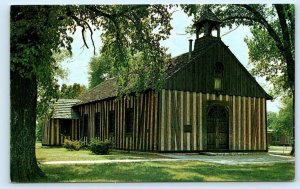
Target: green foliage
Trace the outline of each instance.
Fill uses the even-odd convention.
[[[19,73],[22,77],[29,78],[36,78],[38,82],[38,92],[40,105],[39,112],[44,112],[42,111],[48,108],[43,108],[44,102],[48,103],[50,99],[57,97],[57,92],[58,86],[55,77],[58,75],[62,75],[61,70],[58,66],[56,57],[54,55],[60,53],[62,48],[71,49],[72,38],[67,35],[67,26],[72,25],[72,21],[69,19],[58,19],[59,15],[66,14],[67,7],[53,6],[13,6],[11,10],[11,65],[11,70]]]
[[[60,88],[59,93],[59,98],[66,99],[75,99],[77,98],[84,93],[87,92],[87,88],[83,85],[82,85],[75,83],[73,85],[69,85],[63,84],[62,85]]]
[[[142,91],[150,87],[156,89],[160,88],[163,81],[163,71],[168,61],[168,57],[165,53],[166,49],[160,46],[160,41],[165,39],[170,35],[170,31],[172,28],[170,24],[171,14],[169,11],[170,6],[152,5],[141,5],[137,6],[110,6],[110,13],[113,15],[125,14],[122,16],[109,19],[104,18],[105,21],[102,22],[102,30],[101,39],[104,44],[100,52],[101,56],[100,56],[102,68],[93,69],[96,75],[97,69],[101,70],[98,76],[90,77],[90,86],[95,86],[91,83],[95,81],[96,84],[107,77],[117,77],[119,88],[119,94],[127,94],[133,91]],[[151,86],[148,83],[152,80]],[[108,66],[112,69],[107,70]],[[143,70],[142,73],[138,71]]]
[[[59,53],[63,50],[67,50],[71,54],[71,44],[73,40],[70,34],[74,34],[77,28],[81,28],[83,43],[85,47],[89,48],[86,42],[86,32],[88,32],[94,46],[93,35],[94,29],[102,29],[101,39],[103,43],[102,53],[109,55],[117,60],[115,66],[117,70],[122,66],[119,65],[128,63],[128,59],[125,52],[129,51],[131,55],[137,52],[144,52],[147,61],[157,65],[163,62],[165,49],[159,46],[160,40],[166,39],[170,33],[171,25],[170,26],[171,15],[168,11],[171,6],[165,5],[82,5],[58,6],[51,6],[45,5],[41,6],[33,5],[25,6],[11,5],[10,30],[10,61],[10,67],[11,75],[15,76],[12,83],[26,83],[26,78],[30,79],[34,84],[38,83],[38,90],[28,94],[24,99],[34,99],[34,101],[40,101],[37,108],[35,103],[26,109],[16,112],[11,118],[14,128],[20,128],[11,130],[11,139],[13,146],[18,146],[17,150],[11,150],[11,157],[18,157],[19,152],[24,152],[24,149],[33,149],[33,143],[29,140],[21,141],[16,137],[24,132],[24,127],[27,122],[21,120],[24,115],[29,115],[39,113],[47,112],[47,105],[51,100],[58,98],[58,88],[56,75],[60,74],[54,54]],[[16,167],[11,173],[12,181],[30,181],[38,172],[37,165],[32,153],[26,153],[21,163],[15,166],[14,161],[11,161],[11,167]],[[36,117],[33,116],[25,139],[30,138],[35,140],[33,137],[36,130]],[[12,110],[23,107],[20,99],[14,98],[10,105]],[[18,87],[11,89],[11,94],[22,97]],[[24,88],[31,86],[29,81],[27,83]],[[22,167],[22,172],[17,170]]]
[[[208,5],[183,5],[182,7],[188,15],[193,16],[195,21],[202,17],[207,17],[223,21],[222,26],[228,26],[231,28],[236,25],[242,25],[249,26],[251,29],[252,37],[248,37],[244,40],[248,44],[250,63],[255,66],[252,71],[254,74],[265,78],[273,87],[272,94],[276,96],[280,95],[293,94],[294,88],[295,56],[295,42],[294,38],[295,32],[295,6],[291,4],[278,4],[274,5],[260,4],[250,4],[252,5],[242,4],[227,5],[221,4],[210,4]]]
[[[112,142],[108,140],[102,141],[97,140],[99,139],[91,139],[90,143],[89,144],[89,149],[95,154],[100,155],[104,155],[109,154],[109,152],[112,147]]]
[[[105,56],[103,55],[99,55],[101,56],[96,56],[92,57],[89,63],[89,88],[93,88],[94,87],[102,82],[107,79],[115,76],[114,72],[113,71],[113,61],[114,61],[112,57]]]
[[[47,112],[49,103],[51,99],[57,99],[59,96],[58,91],[57,77],[64,77],[66,73],[60,68],[58,63],[72,55],[71,48],[71,44],[73,40],[69,35],[74,33],[76,29],[81,28],[84,47],[90,48],[86,42],[86,34],[89,34],[93,41],[93,30],[102,29],[101,39],[103,43],[102,54],[106,57],[114,57],[113,66],[116,72],[119,70],[124,70],[129,61],[128,56],[128,51],[132,54],[139,52],[143,52],[148,63],[156,66],[161,66],[165,60],[164,56],[165,49],[159,46],[160,40],[166,39],[170,33],[171,25],[170,26],[171,15],[169,12],[170,5],[98,5],[85,5],[73,6],[13,6],[11,13],[11,70],[16,71],[24,77],[36,77],[38,81],[38,94],[39,100],[38,107],[38,114],[42,115]],[[122,79],[119,84],[128,84],[127,79]]]
[[[119,84],[120,84],[118,92],[121,96],[123,94],[138,93],[142,92],[150,88],[157,90],[161,88],[165,80],[165,70],[170,57],[163,53],[163,59],[161,63],[157,64],[146,58],[148,58],[144,52],[138,52],[132,55],[128,54],[128,63],[117,71],[117,75]]]
[[[165,71],[167,63],[169,60],[169,56],[164,53],[164,61],[159,64],[155,64],[148,60],[143,52],[139,52],[132,55],[128,49],[127,54],[127,61],[121,64],[114,58],[112,56],[104,55],[92,58],[90,64],[89,78],[90,88],[95,86],[107,79],[112,77],[116,77],[118,82],[118,92],[119,96],[126,94],[134,93],[138,93],[150,88],[155,89],[160,89],[164,81],[165,77]],[[119,64],[118,68],[115,67]]]
[[[43,121],[39,119],[37,120],[36,131],[36,141],[42,141],[42,136],[43,122]]]
[[[292,101],[291,97],[286,97],[282,99],[282,105],[278,113],[272,112],[268,112],[267,116],[268,122],[268,128],[272,129],[275,135],[281,135],[292,136],[293,129],[292,124],[293,126],[293,116],[294,118]]]
[[[64,142],[63,147],[67,149],[72,151],[75,150],[77,151],[81,149],[82,145],[81,145],[80,141],[75,140],[71,140],[65,139]]]

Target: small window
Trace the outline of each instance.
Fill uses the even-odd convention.
[[[88,134],[88,114],[84,114],[83,119],[83,125],[82,130],[83,128],[82,133],[85,138]]]
[[[61,119],[59,120],[60,128],[60,133],[63,135],[70,136],[71,134],[71,120],[65,119]]]
[[[222,75],[224,70],[224,67],[222,63],[220,62],[216,62],[215,65],[214,72],[215,70],[215,75]]]
[[[95,115],[95,125],[94,123],[95,127],[95,131],[96,137],[99,137],[100,135],[100,112],[96,112]]]
[[[184,125],[184,132],[192,132],[192,125]]]
[[[113,111],[109,111],[108,125],[109,129],[108,127],[109,133],[114,133],[115,131],[115,112]]]
[[[224,67],[222,63],[220,62],[216,62],[214,65],[214,89],[218,91],[221,90],[222,90],[222,83],[223,77]]]
[[[134,116],[133,108],[128,108],[127,110],[126,108],[125,117],[125,129],[126,133],[130,134],[131,132],[132,134],[133,128],[133,114]]]
[[[222,86],[222,82],[221,78],[215,78],[214,81],[214,86],[215,90],[221,90]]]

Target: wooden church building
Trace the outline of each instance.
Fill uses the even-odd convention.
[[[227,151],[267,151],[266,100],[272,99],[257,82],[222,41],[220,37],[220,22],[213,20],[203,19],[196,23],[196,39],[192,51],[192,41],[190,41],[190,51],[172,59],[172,63],[166,71],[166,80],[162,90],[156,92],[150,89],[137,96],[125,97],[119,100],[116,99],[117,91],[116,79],[107,80],[92,89],[80,99],[78,103],[72,106],[72,111],[76,111],[80,117],[70,117],[61,122],[48,121],[43,130],[43,145],[59,145],[63,142],[62,137],[68,137],[74,140],[97,138],[101,140],[108,139],[114,141],[114,148],[118,149],[144,151],[174,152]],[[67,121],[69,125],[68,136],[63,136],[62,129]],[[217,30],[217,36],[212,35],[212,30]]]

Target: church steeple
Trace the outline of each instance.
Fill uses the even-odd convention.
[[[220,37],[220,25],[222,22],[217,20],[205,18],[201,18],[201,19],[194,24],[194,25],[196,28],[196,39],[198,39],[200,34],[203,33],[204,33],[204,36],[212,36],[212,32],[213,30],[217,30],[217,37]]]
[[[213,42],[220,40],[220,26],[222,22],[212,18],[211,16],[204,16],[194,24],[194,27],[196,27],[196,38],[194,46],[194,51],[203,50],[201,49],[205,48]],[[217,36],[213,36],[213,31],[216,30],[217,32]],[[203,34],[203,35],[201,38],[200,35]]]

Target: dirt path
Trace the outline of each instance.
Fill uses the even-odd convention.
[[[147,162],[158,162],[181,161],[199,161],[212,163],[232,165],[235,164],[254,164],[277,163],[282,163],[293,162],[295,161],[294,157],[287,156],[283,156],[267,154],[254,154],[226,156],[219,155],[213,156],[206,155],[190,154],[159,154],[171,159],[140,159],[106,160],[92,160],[70,161],[52,161],[42,162],[40,163],[49,165],[74,164],[97,164],[114,163]]]

